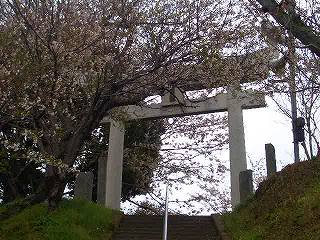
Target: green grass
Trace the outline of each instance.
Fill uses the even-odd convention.
[[[96,204],[81,200],[64,200],[55,211],[48,212],[46,204],[40,204],[27,208],[18,214],[0,222],[0,240],[82,240],[106,240],[110,239],[111,234],[115,226],[115,219],[118,218],[119,214]],[[2,206],[0,209],[1,213],[6,206]]]
[[[244,204],[239,206],[233,212],[223,216],[225,228],[233,239],[242,240],[272,240],[276,239],[283,240],[320,240],[320,160],[314,161],[308,161],[288,166],[282,171],[261,184],[253,197]]]

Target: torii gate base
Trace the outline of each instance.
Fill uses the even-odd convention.
[[[228,113],[229,141],[230,164],[231,176],[231,201],[233,209],[240,202],[239,179],[240,172],[247,170],[245,143],[243,121],[243,115],[242,110],[245,109],[257,108],[266,106],[264,95],[259,94],[252,92],[239,92],[236,94],[220,94],[215,97],[197,103],[193,103],[184,99],[180,99],[185,103],[182,107],[176,102],[169,103],[165,101],[166,97],[162,97],[162,103],[146,107],[141,107],[133,105],[123,107],[121,111],[126,113],[126,120],[137,119],[150,119],[191,115],[227,111]],[[107,117],[101,122],[110,122],[109,148],[108,153],[105,182],[105,194],[104,205],[109,208],[116,209],[120,209],[122,178],[124,137],[125,131],[123,123],[115,121]]]

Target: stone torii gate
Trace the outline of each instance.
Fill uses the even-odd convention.
[[[116,109],[125,115],[125,120],[128,121],[135,119],[152,119],[173,117],[220,112],[228,111],[229,143],[229,149],[231,176],[231,197],[232,207],[235,207],[240,202],[239,179],[239,173],[247,169],[245,142],[243,122],[243,109],[248,109],[266,107],[265,96],[251,91],[247,91],[223,93],[207,99],[197,102],[192,102],[186,99],[181,91],[175,88],[173,92],[167,93],[161,97],[161,103],[143,106],[131,105]],[[120,209],[122,181],[123,157],[124,136],[125,132],[123,120],[113,120],[110,116],[106,116],[101,123],[110,123],[110,129],[107,162],[103,168],[99,167],[99,172],[104,176],[98,183],[98,195],[100,195],[100,202],[109,208],[116,209]]]

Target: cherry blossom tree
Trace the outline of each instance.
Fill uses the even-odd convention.
[[[33,0],[5,0],[0,2],[0,87],[1,92],[0,113],[0,131],[8,127],[19,129],[25,138],[32,139],[31,147],[27,147],[17,140],[5,141],[1,139],[6,148],[16,151],[24,151],[23,158],[45,165],[45,182],[27,199],[32,203],[48,200],[49,207],[54,208],[63,195],[68,177],[86,141],[92,132],[99,127],[100,121],[112,108],[130,104],[143,104],[145,98],[151,95],[161,94],[173,85],[212,87],[228,85],[232,83],[266,78],[266,52],[252,61],[250,57],[259,47],[256,32],[251,29],[255,21],[245,9],[241,8],[242,1],[204,1],[169,0],[159,1],[137,0],[70,0],[45,1]]]

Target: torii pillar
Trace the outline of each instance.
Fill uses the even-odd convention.
[[[243,113],[241,101],[240,102],[237,98],[233,98],[230,93],[228,100],[228,118],[229,140],[229,155],[230,163],[231,185],[231,203],[233,208],[240,203],[239,175],[241,171],[247,170],[246,151],[245,144],[245,140],[243,118]]]
[[[114,209],[120,209],[122,186],[123,159],[124,139],[125,130],[123,122],[110,120],[110,124],[109,141],[107,162],[106,166],[105,183],[105,197],[104,201],[105,201],[104,205],[109,208]]]
[[[240,202],[239,179],[240,172],[248,169],[247,168],[245,142],[243,120],[243,109],[257,108],[266,106],[264,96],[251,92],[236,92],[236,94],[229,93],[225,94],[220,94],[216,96],[197,103],[192,103],[185,99],[179,99],[175,102],[168,102],[169,97],[164,95],[162,104],[155,104],[148,107],[144,107],[133,105],[122,107],[122,111],[126,113],[126,119],[149,119],[173,117],[219,112],[228,112],[229,140],[229,144],[231,179],[231,201],[233,209]],[[109,208],[116,209],[120,209],[122,180],[124,134],[124,124],[119,121],[117,122],[107,117],[102,122],[110,122],[109,146],[105,182],[105,200],[104,205]],[[183,97],[180,93],[176,95]],[[183,102],[183,106],[178,105]]]

